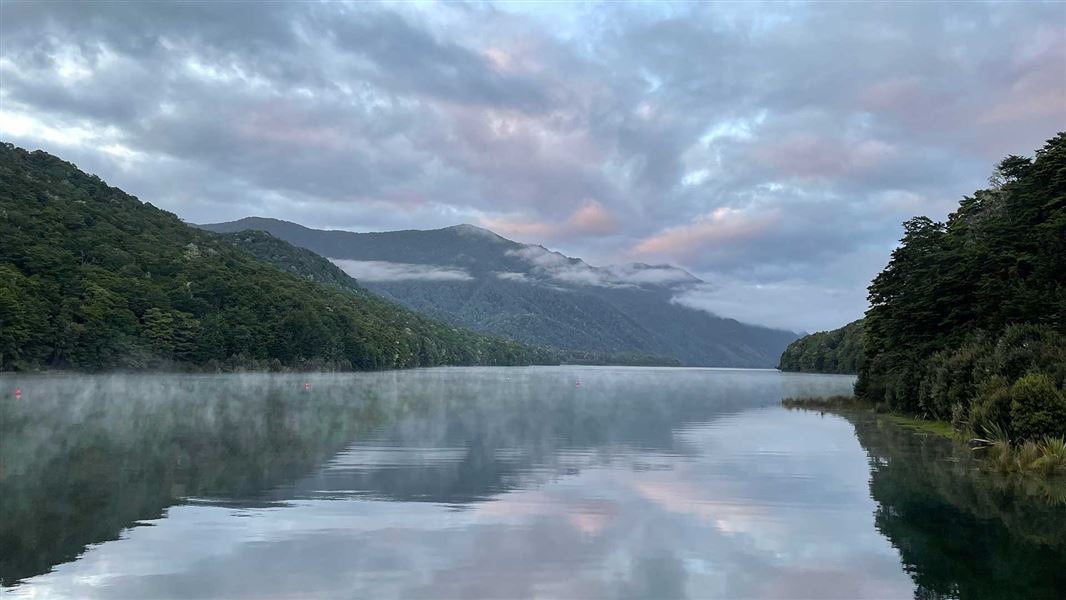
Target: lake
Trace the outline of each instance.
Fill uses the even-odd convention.
[[[0,581],[4,598],[818,598],[1060,598],[1066,596],[1066,497],[1039,483],[997,479],[979,472],[967,450],[943,439],[916,433],[867,414],[837,415],[781,408],[784,396],[850,393],[852,377],[719,369],[538,367],[534,368],[454,368],[359,374],[257,375],[1,376]]]

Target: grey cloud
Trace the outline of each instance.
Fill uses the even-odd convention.
[[[549,12],[522,5],[407,5],[319,3],[150,3],[2,3],[0,33],[4,40],[1,136],[8,141],[53,152],[193,222],[261,214],[321,227],[379,230],[526,219],[537,228],[515,221],[515,231],[537,231],[565,220],[591,200],[617,221],[618,227],[597,232],[563,229],[550,241],[570,255],[678,263],[703,275],[736,280],[735,294],[770,307],[755,285],[800,285],[825,291],[856,285],[851,274],[824,271],[836,256],[860,262],[863,274],[886,260],[904,219],[919,212],[942,218],[958,198],[982,185],[996,160],[1010,153],[1028,154],[1066,124],[1066,30],[1057,4],[769,4],[554,5]],[[723,235],[707,225],[719,209],[764,223],[745,235]],[[561,276],[594,284],[610,276],[573,267]],[[858,316],[855,302],[828,299],[844,323]],[[790,329],[809,329],[802,308],[787,309]],[[861,284],[848,297],[864,296]]]
[[[507,251],[508,255],[515,256],[530,264],[534,276],[566,284],[605,287],[629,287],[645,285],[668,286],[699,283],[699,279],[682,269],[668,265],[652,265],[633,263],[595,267],[590,265],[579,259],[571,258],[536,245],[528,245],[519,249]],[[520,273],[497,273],[498,278],[519,281],[531,281],[535,279]]]
[[[348,274],[358,280],[371,281],[404,281],[408,280],[431,281],[458,281],[473,280],[472,276],[464,270],[430,265],[381,261],[363,261],[340,259],[329,259]]]
[[[519,282],[528,282],[529,278],[523,273],[517,272],[497,272],[496,275],[497,278],[503,280]]]

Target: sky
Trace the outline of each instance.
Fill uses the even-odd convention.
[[[942,220],[962,197],[985,185],[997,161],[1009,154],[1029,155],[1066,125],[1066,3],[434,3],[246,2],[120,3],[5,2],[0,3],[0,139],[30,149],[44,149],[191,223],[216,222],[254,215],[285,219],[318,228],[376,231],[476,224],[516,241],[537,243],[598,265],[634,262],[678,264],[706,281],[676,300],[741,320],[805,332],[836,327],[863,315],[867,283],[884,266],[907,218],[921,213]]]

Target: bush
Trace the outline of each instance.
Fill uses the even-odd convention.
[[[1048,375],[1041,373],[1032,373],[1021,378],[1010,389],[1011,403],[1010,414],[1012,434],[1020,439],[1034,440],[1049,436],[1061,436],[1066,434],[1066,397],[1056,388]]]
[[[1005,377],[997,375],[984,382],[980,387],[970,412],[969,425],[971,430],[980,434],[990,430],[998,429],[1009,433],[1011,429],[1011,404],[1012,400],[1010,384]]]
[[[919,385],[918,401],[922,411],[933,418],[942,420],[953,415],[954,406],[968,407],[977,393],[976,368],[980,363],[985,362],[992,349],[988,344],[976,343],[963,346],[955,351],[944,351],[934,354],[926,363],[924,374]]]
[[[1047,325],[1017,324],[1007,327],[995,342],[994,346],[984,359],[976,362],[975,366],[978,372],[999,374],[1014,382],[1030,372],[1041,372],[1050,376],[1054,385],[1061,388],[1066,371],[1066,336]]]
[[[983,332],[976,332],[956,349],[934,353],[922,364],[917,389],[917,412],[936,419],[951,419],[952,424],[959,429],[970,429],[980,435],[987,427],[998,426],[1015,436],[1019,435],[1012,425],[1011,406],[1014,399],[1010,386],[1028,373],[1043,373],[1048,379],[1052,388],[1061,389],[1066,378],[1066,336],[1046,325],[1019,324],[1007,327],[997,338],[991,339]],[[897,410],[906,405],[899,401],[903,393],[890,385],[882,394],[888,404]],[[898,367],[879,380],[892,385],[906,372]]]

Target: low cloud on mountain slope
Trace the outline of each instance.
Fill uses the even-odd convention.
[[[275,219],[247,218],[232,222],[201,226],[220,233],[259,229],[329,258],[368,288],[414,309],[452,323],[538,345],[609,354],[648,355],[673,358],[685,365],[773,367],[782,351],[796,337],[795,333],[741,323],[696,304],[686,305],[688,297],[708,289],[708,284],[682,269],[666,265],[631,264],[596,267],[538,245],[520,244],[478,227],[463,225],[434,230],[361,233],[316,230]]]
[[[358,280],[370,282],[391,281],[461,281],[473,279],[470,274],[461,269],[443,268],[428,265],[382,261],[367,261],[336,259],[330,259],[349,275]]]

